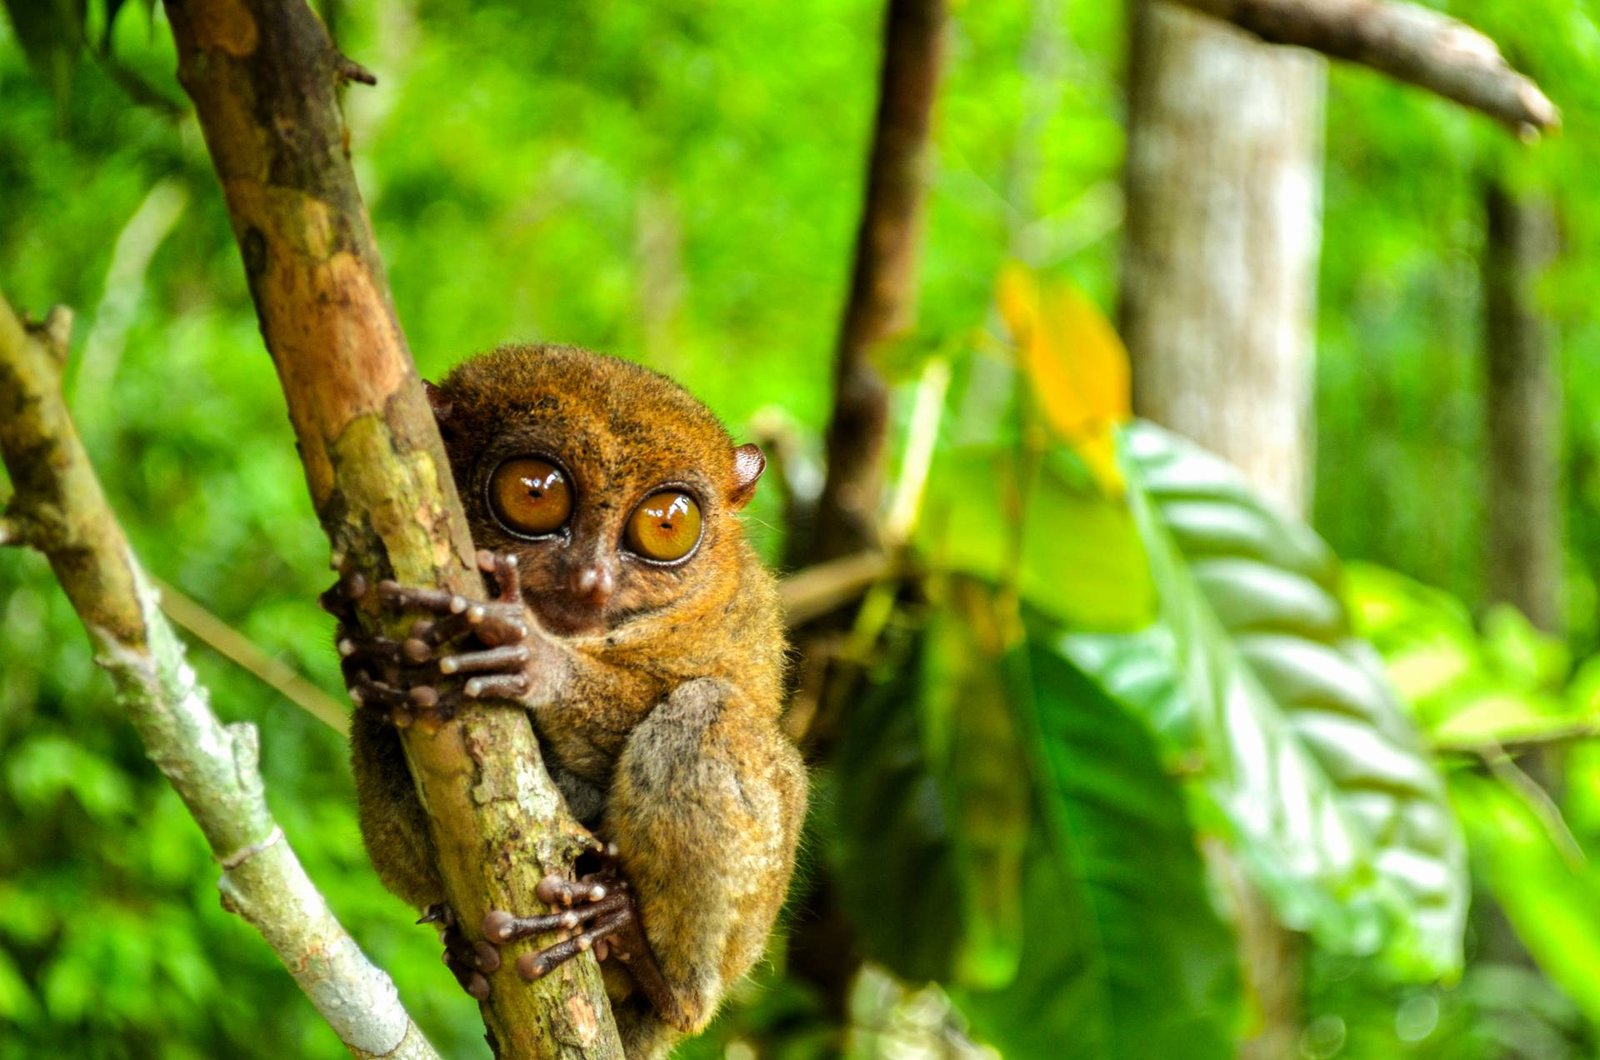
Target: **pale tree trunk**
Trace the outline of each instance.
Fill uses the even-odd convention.
[[[1513,604],[1541,629],[1558,634],[1562,628],[1562,547],[1560,487],[1560,379],[1552,332],[1537,303],[1536,288],[1559,249],[1555,218],[1550,202],[1537,194],[1513,191],[1496,180],[1485,187],[1487,234],[1483,265],[1485,309],[1485,396],[1487,468],[1486,587],[1489,600]]]
[[[1240,466],[1260,494],[1291,515],[1303,512],[1309,491],[1315,283],[1319,247],[1325,62],[1310,53],[1266,46],[1209,19],[1156,0],[1132,0],[1125,228],[1119,322],[1132,360],[1135,413],[1181,432]],[[1235,898],[1243,971],[1261,1012],[1258,1032],[1241,1053],[1257,1059],[1298,1055],[1301,975],[1298,938],[1279,926],[1263,898],[1223,854],[1220,868]]]
[[[1164,3],[1134,0],[1132,19],[1126,183],[1126,226],[1122,266],[1121,330],[1132,357],[1135,411],[1177,430],[1241,466],[1260,492],[1291,513],[1303,510],[1308,489],[1315,274],[1319,248],[1325,62],[1309,53],[1259,45],[1233,29]]]

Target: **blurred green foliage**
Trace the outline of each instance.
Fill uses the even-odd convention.
[[[1220,842],[1251,866],[1287,921],[1312,933],[1304,1055],[1573,1058],[1600,1050],[1600,881],[1582,856],[1600,843],[1600,748],[1578,738],[1599,705],[1600,443],[1600,375],[1567,357],[1571,640],[1560,643],[1481,605],[1480,183],[1490,175],[1556,194],[1568,248],[1543,293],[1568,350],[1594,349],[1600,203],[1583,182],[1596,165],[1596,14],[1586,2],[1461,0],[1450,8],[1494,33],[1565,109],[1567,134],[1529,152],[1481,119],[1360,70],[1332,73],[1318,371],[1316,535],[1269,513],[1210,459],[1140,427],[1124,437],[1121,495],[1072,438],[1046,437],[994,318],[996,280],[1008,259],[1074,283],[1102,307],[1115,299],[1122,31],[1119,5],[999,0],[955,6],[924,261],[918,338],[891,355],[907,408],[926,360],[948,357],[951,381],[914,546],[933,576],[911,602],[881,588],[853,630],[867,666],[835,756],[822,767],[807,875],[834,876],[873,964],[856,986],[849,1033],[832,1026],[814,990],[785,972],[784,942],[690,1055],[971,1054],[975,1038],[1017,1056],[1222,1056],[1248,1027],[1222,890],[1197,851]],[[607,349],[678,375],[739,430],[776,407],[812,455],[827,409],[830,348],[846,285],[874,92],[879,3],[566,5],[536,12],[507,1],[327,2],[342,47],[380,76],[346,97],[355,159],[403,322],[425,375],[503,340],[551,339]],[[0,286],[15,305],[78,309],[69,400],[111,497],[147,567],[332,692],[338,684],[328,622],[313,606],[327,562],[200,135],[181,110],[165,23],[144,5],[11,2],[0,35]],[[343,1052],[250,929],[220,909],[205,845],[114,709],[75,619],[36,556],[0,551],[0,1056],[339,1056]],[[361,851],[342,739],[201,647],[194,659],[224,718],[258,722],[271,804],[313,877],[446,1056],[483,1055],[481,1027],[439,966],[434,937],[376,883]],[[785,531],[770,489],[760,496],[750,527],[768,556],[782,555]],[[1477,905],[1459,954],[1464,873],[1455,821],[1465,833]],[[1408,714],[1377,679],[1351,626],[1381,652]],[[1541,801],[1517,776],[1538,771],[1559,801]],[[1385,564],[1340,572],[1331,552]],[[1499,755],[1529,738],[1558,750]]]

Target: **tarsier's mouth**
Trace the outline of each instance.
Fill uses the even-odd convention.
[[[611,624],[604,608],[598,608],[588,605],[571,603],[558,594],[542,594],[528,602],[544,629],[556,635],[566,637],[598,634],[604,632]]]
[[[659,606],[622,609],[573,602],[570,597],[559,593],[531,593],[525,593],[526,601],[544,629],[557,636],[568,637],[598,636],[615,631],[637,619],[659,610]]]

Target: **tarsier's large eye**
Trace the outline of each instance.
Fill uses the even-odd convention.
[[[565,473],[547,460],[533,457],[513,457],[500,464],[494,472],[489,484],[489,500],[495,516],[507,529],[522,535],[535,536],[553,533],[565,525],[572,511],[572,490]]]
[[[668,562],[684,558],[694,549],[700,538],[702,521],[700,508],[688,494],[675,490],[664,490],[648,496],[634,511],[626,524],[624,543],[631,551],[644,558],[661,562]]]

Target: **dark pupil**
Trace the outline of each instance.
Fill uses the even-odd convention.
[[[680,496],[673,499],[670,505],[664,508],[655,510],[650,513],[660,519],[659,528],[664,531],[671,532],[675,530],[674,517],[682,511],[687,509],[688,503],[686,498]]]
[[[525,476],[522,481],[527,491],[527,496],[536,503],[542,500],[548,490],[559,478],[559,472],[552,472],[542,478],[534,476]]]

